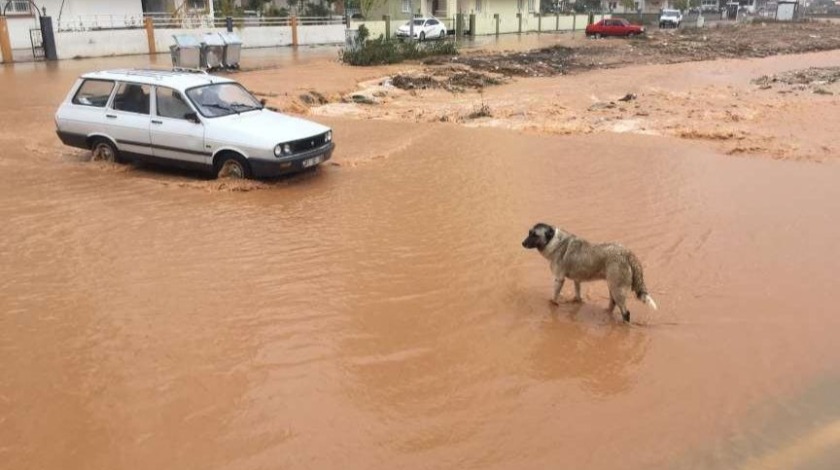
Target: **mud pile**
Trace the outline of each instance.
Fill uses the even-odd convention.
[[[815,93],[820,94],[835,94],[831,91],[827,90],[828,87],[836,83],[840,78],[840,67],[829,67],[821,68],[814,67],[806,69],[789,71],[781,74],[771,75],[765,75],[751,81],[761,89],[769,89],[775,86],[779,86],[801,90],[810,90]]]
[[[448,58],[437,58],[425,62],[429,65],[439,65],[449,63],[463,64],[475,70],[499,74],[510,77],[536,77],[560,75],[569,72],[577,63],[577,55],[576,50],[568,47],[556,46],[531,51],[510,53],[479,54]]]
[[[840,49],[840,29],[828,23],[814,22],[795,23],[761,23],[702,28],[687,28],[674,31],[653,31],[644,36],[631,39],[611,39],[588,42],[581,47],[554,46],[531,51],[466,55],[448,58],[436,58],[425,61],[425,65],[461,64],[478,71],[490,72],[510,77],[543,77],[643,63],[654,64],[701,61],[725,58],[758,58],[781,54],[791,54]]]
[[[467,66],[458,64],[451,64],[438,67],[431,68],[418,72],[398,73],[391,78],[391,84],[397,88],[404,90],[442,89],[453,92],[462,92],[469,88],[479,90],[488,86],[497,85],[507,82],[506,77],[500,74],[490,73],[480,70],[474,70]]]
[[[710,60],[725,58],[759,58],[781,54],[792,54],[836,49],[840,48],[840,29],[828,23],[811,22],[799,23],[765,23],[743,24],[706,28],[689,28],[681,29],[676,32],[653,32],[645,39],[638,39],[631,42],[638,51],[646,55],[660,58],[659,62],[680,62]]]

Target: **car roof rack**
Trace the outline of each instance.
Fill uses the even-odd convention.
[[[173,68],[172,70],[160,69],[119,69],[106,71],[112,73],[120,73],[128,75],[143,76],[153,78],[178,76],[200,74],[209,76],[209,74],[202,70],[196,69]]]

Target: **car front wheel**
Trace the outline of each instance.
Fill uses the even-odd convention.
[[[596,39],[600,39],[602,37],[601,33],[594,33],[594,38]]]
[[[231,154],[227,154],[219,157],[214,167],[215,169],[215,178],[245,179],[250,177],[250,169],[247,162],[240,156]]]
[[[115,146],[109,139],[100,138],[93,141],[91,148],[91,161],[100,161],[116,163],[121,161],[119,152]]]
[[[422,31],[419,35],[419,41],[421,41],[421,42],[425,40],[425,33],[423,32]]]

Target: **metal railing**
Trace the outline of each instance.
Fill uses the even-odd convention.
[[[143,16],[135,15],[86,15],[82,16],[59,17],[56,21],[56,27],[57,31],[84,31],[114,29],[134,29],[143,27]]]

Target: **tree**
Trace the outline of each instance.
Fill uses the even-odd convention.
[[[383,5],[388,1],[386,0],[360,0],[359,4],[363,15],[368,18],[370,11]]]
[[[683,11],[687,10],[689,5],[689,0],[673,0],[673,7],[678,10]]]

